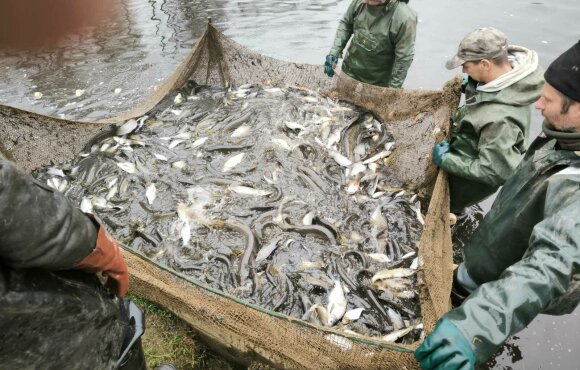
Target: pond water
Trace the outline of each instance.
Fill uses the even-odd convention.
[[[100,28],[87,30],[82,34],[68,37],[56,51],[29,53],[0,52],[0,103],[48,115],[91,121],[114,116],[134,106],[167,77],[185,57],[203,30],[209,16],[217,27],[238,42],[258,52],[285,60],[304,63],[322,63],[330,47],[340,18],[349,4],[349,0],[285,0],[281,1],[247,0],[238,1],[226,0],[152,0],[146,1],[122,0],[117,18]],[[437,89],[460,71],[446,71],[443,63],[456,52],[458,43],[466,33],[479,26],[494,26],[504,31],[512,44],[522,45],[537,51],[544,67],[579,39],[578,0],[551,2],[523,0],[476,0],[468,2],[457,0],[413,0],[409,3],[420,14],[415,58],[404,87],[418,89]],[[499,369],[570,369],[578,367],[574,353],[580,328],[576,310],[574,314],[561,317],[541,316],[509,343],[493,367]],[[541,117],[535,112],[532,133],[534,137],[540,130]],[[34,99],[34,92],[42,92],[42,98]],[[85,90],[81,96],[77,96],[77,90]]]

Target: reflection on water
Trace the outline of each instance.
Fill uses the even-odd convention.
[[[228,36],[256,51],[282,59],[298,62],[322,63],[330,47],[339,20],[349,4],[350,0],[152,0],[146,1],[122,0],[118,19],[99,30],[88,30],[84,34],[67,38],[57,52],[15,55],[0,53],[0,103],[46,114],[86,120],[93,120],[113,116],[133,106],[169,75],[184,58],[203,30],[208,16]],[[537,51],[543,67],[578,40],[577,0],[550,2],[523,0],[474,0],[469,2],[456,0],[411,0],[410,5],[417,10],[420,19],[416,47],[416,56],[406,83],[409,88],[439,88],[460,70],[448,71],[443,68],[445,60],[454,53],[461,38],[475,27],[487,25],[494,26],[504,31],[512,43],[526,46]],[[580,324],[574,314],[558,318],[543,316],[535,321],[512,342],[521,348],[523,360],[498,357],[496,368],[507,366],[514,369],[536,368],[577,368],[571,348],[578,335]],[[535,113],[532,131],[534,137],[540,130],[540,116]],[[36,101],[33,96],[36,91],[43,92],[43,97]],[[80,98],[75,95],[76,89],[87,90]]]

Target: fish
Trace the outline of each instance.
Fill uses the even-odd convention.
[[[161,137],[158,139],[163,140],[188,140],[191,138],[192,134],[191,132],[182,132],[172,136],[169,136]]]
[[[377,230],[381,231],[387,229],[388,227],[388,223],[382,212],[382,205],[380,205],[376,207],[376,208],[373,212],[370,217],[370,221],[373,226],[377,228]]]
[[[277,138],[273,138],[275,139],[272,139],[272,142],[277,145],[283,149],[288,151],[292,149],[291,148],[290,146],[285,140]]]
[[[328,321],[328,313],[326,309],[319,303],[312,305],[309,309],[305,314],[302,319],[311,323],[321,325],[325,325]]]
[[[279,236],[279,237],[275,239],[267,245],[261,248],[257,254],[255,260],[255,262],[259,262],[264,260],[268,258],[274,251],[278,246],[283,236]],[[286,246],[293,242],[295,240],[291,239],[290,239],[285,242]]]
[[[131,133],[137,129],[139,125],[136,119],[131,119],[127,121],[117,129],[116,134],[118,136],[123,136],[127,135]]]
[[[246,125],[243,125],[234,130],[231,136],[233,138],[243,138],[249,136],[251,133],[251,127]]]
[[[347,186],[346,190],[347,194],[351,195],[357,193],[360,188],[360,183],[359,179],[355,178],[351,180]]]
[[[304,215],[304,216],[302,220],[302,224],[305,225],[312,225],[313,219],[315,215],[315,211],[311,211]]]
[[[174,104],[181,104],[183,102],[183,98],[181,93],[179,93],[175,96],[174,100]]]
[[[157,189],[154,183],[152,183],[147,187],[146,192],[146,197],[148,201],[149,204],[153,204],[153,203],[156,198],[157,193]]]
[[[176,168],[181,169],[185,167],[186,163],[185,161],[177,161],[172,163],[172,167]]]
[[[386,263],[391,262],[390,258],[385,254],[381,253],[371,253],[366,255],[374,261],[381,263]]]
[[[357,163],[353,163],[350,169],[350,176],[354,177],[361,173],[363,173],[366,171],[367,167],[367,166],[360,162],[355,162]]]
[[[186,140],[177,139],[179,140],[174,140],[169,144],[168,148],[170,149],[174,148],[184,142]]]
[[[348,167],[352,165],[352,161],[351,161],[347,158],[335,150],[329,149],[328,152],[331,158],[335,160],[337,163],[343,167]]]
[[[321,287],[325,289],[330,289],[332,288],[334,284],[332,280],[325,275],[312,276],[308,274],[301,274],[300,276],[303,281],[313,286],[316,286]],[[325,325],[328,320],[326,320],[324,324]]]
[[[362,314],[364,310],[364,308],[357,308],[348,311],[344,314],[343,321],[343,323],[346,323],[358,320]]]
[[[136,173],[136,169],[135,164],[128,162],[118,162],[117,165],[119,168],[126,172],[131,174],[135,174]]]
[[[241,153],[231,157],[227,160],[225,162],[222,169],[222,172],[228,172],[230,171],[239,164],[240,164],[245,154],[246,153]]]
[[[312,269],[321,269],[325,267],[326,265],[324,262],[320,261],[315,262],[309,261],[302,261],[299,267],[300,272],[301,271],[304,271]]]
[[[190,148],[193,149],[197,148],[201,146],[207,141],[208,137],[202,137],[196,140],[191,144]]]
[[[114,197],[118,192],[118,188],[117,186],[114,186],[110,187],[109,191],[105,198],[107,200],[108,200]]]
[[[327,326],[332,326],[342,318],[346,312],[347,304],[346,298],[341,284],[339,280],[334,280],[335,285],[328,298],[328,302],[327,307],[328,317]]]
[[[80,204],[80,209],[83,213],[88,214],[93,214],[93,205],[91,199],[87,197],[83,197]]]
[[[269,191],[260,189],[256,189],[251,187],[241,186],[229,186],[228,188],[229,190],[241,195],[256,196],[265,196],[270,195],[273,191]]]
[[[347,351],[351,350],[353,346],[353,342],[349,339],[335,334],[329,334],[324,337],[324,338],[332,344],[337,346],[343,351]]]
[[[188,222],[183,222],[180,234],[181,235],[182,243],[183,246],[187,246],[189,244],[191,237],[191,229]]]
[[[284,124],[286,127],[292,130],[305,130],[306,128],[302,125],[295,122],[285,121]]]
[[[396,342],[396,340],[400,339],[414,330],[422,330],[423,328],[423,324],[417,324],[419,325],[411,326],[398,330],[392,332],[385,336],[381,337],[381,340],[388,342]]]
[[[407,278],[412,276],[416,274],[415,270],[404,268],[398,268],[394,269],[386,269],[378,271],[371,279],[372,284],[373,283],[379,280],[383,280],[399,278]]]
[[[396,330],[400,330],[401,329],[405,326],[402,318],[400,314],[392,308],[390,307],[386,307],[387,311],[387,315],[391,321],[394,329]]]
[[[66,176],[62,169],[54,168],[56,167],[52,167],[47,170],[47,174],[51,176],[66,177]]]
[[[392,152],[389,150],[384,150],[386,151],[382,151],[375,155],[363,161],[362,164],[367,165],[371,163],[373,163],[381,159],[388,157]]]
[[[309,96],[305,96],[301,99],[305,102],[312,103],[318,103],[319,100],[315,97]]]

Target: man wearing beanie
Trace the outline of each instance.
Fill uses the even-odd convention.
[[[518,46],[508,44],[506,36],[500,31],[490,27],[476,29],[468,34],[460,43],[457,54],[447,62],[446,67],[452,69],[462,66],[468,77],[464,81],[465,104],[455,111],[452,117],[453,123],[450,144],[446,140],[433,148],[433,162],[448,173],[451,195],[451,212],[460,214],[464,208],[477,203],[491,195],[510,177],[521,160],[528,144],[531,116],[531,106],[539,97],[543,81],[537,55],[534,51]]]
[[[543,132],[531,145],[514,175],[508,179],[485,218],[465,247],[465,260],[459,267],[455,283],[471,294],[462,304],[442,317],[433,331],[415,353],[423,369],[473,369],[476,363],[481,364],[494,354],[506,339],[523,329],[540,313],[558,315],[572,313],[580,301],[580,41],[553,62],[545,73],[546,82],[536,106],[545,118]]]

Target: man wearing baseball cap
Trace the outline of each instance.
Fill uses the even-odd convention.
[[[468,77],[464,81],[465,104],[452,114],[453,123],[450,142],[444,141],[433,148],[433,162],[449,174],[451,196],[451,212],[460,213],[466,207],[479,202],[494,193],[513,173],[525,153],[530,129],[531,113],[530,105],[539,98],[543,81],[536,52],[522,47],[508,44],[506,37],[501,31],[490,27],[476,29],[468,34],[460,43],[457,54],[447,62],[446,67],[452,69],[462,66]]]
[[[464,250],[465,260],[458,268],[457,281],[469,296],[459,307],[445,314],[415,353],[423,369],[473,369],[476,363],[484,363],[511,336],[525,328],[540,313],[555,315],[569,314],[577,307],[580,301],[580,41],[554,61],[545,73],[545,85],[535,106],[544,116],[543,132],[531,145],[514,175],[509,178],[498,195],[490,211],[466,245]]]

